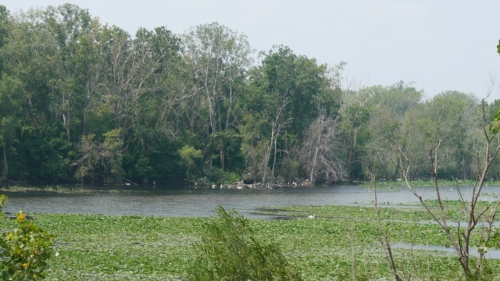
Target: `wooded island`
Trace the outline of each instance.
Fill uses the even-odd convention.
[[[398,82],[392,85],[366,87],[343,75],[345,62],[330,67],[306,56],[296,54],[288,47],[279,45],[265,52],[254,51],[244,34],[217,23],[205,24],[193,27],[182,34],[174,34],[163,26],[153,30],[139,29],[134,36],[114,25],[103,24],[86,10],[70,4],[52,6],[11,14],[4,5],[0,7],[0,144],[3,164],[0,168],[2,180],[13,180],[99,183],[128,182],[142,184],[162,183],[211,184],[228,184],[241,181],[262,186],[283,185],[306,181],[311,184],[327,184],[335,182],[365,180],[372,178],[398,180],[402,156],[411,164],[407,174],[413,179],[431,179],[429,151],[440,145],[440,179],[475,179],[477,151],[481,151],[484,116],[490,120],[500,108],[500,102],[484,103],[471,93],[449,91],[425,98],[423,90],[416,89],[413,83]],[[499,160],[494,160],[488,179],[499,179]],[[483,96],[489,93],[474,93]]]

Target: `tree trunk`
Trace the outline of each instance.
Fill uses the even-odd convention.
[[[68,114],[68,118],[67,133],[67,140],[69,144],[71,141],[71,134],[70,130],[71,126],[71,111],[69,111]]]
[[[231,109],[233,101],[233,95],[232,86],[230,86],[230,93],[229,100],[230,100],[227,112],[224,130],[226,132],[228,131]],[[221,164],[222,171],[224,171],[225,163],[224,164],[225,154],[225,148],[223,140],[221,140],[220,152]],[[221,125],[219,125],[219,129],[222,133]],[[219,109],[219,116],[221,116],[220,111],[220,106]]]
[[[316,147],[314,154],[312,166],[310,176],[310,183],[313,184],[314,182],[314,175],[315,169],[317,158],[317,156],[319,149],[320,148]]]
[[[310,183],[313,184],[314,182],[314,176],[317,159],[317,156],[319,151],[319,147],[321,144],[321,136],[322,128],[323,124],[320,124],[320,128],[319,133],[317,146],[316,146],[313,159],[312,167],[310,175]]]
[[[89,106],[85,106],[83,116],[83,127],[82,136],[85,136],[86,132],[87,123],[88,107]]]
[[[82,136],[85,136],[86,132],[87,122],[88,111],[90,104],[90,93],[88,82],[86,84],[86,88],[85,103],[83,113],[83,123]]]
[[[262,165],[263,169],[263,174],[262,183],[260,184],[264,185],[266,184],[266,180],[268,164],[270,156],[270,152],[272,148],[272,137],[268,147],[266,148],[266,152],[265,152],[263,161]]]
[[[5,137],[3,139],[3,159],[4,169],[2,174],[2,178],[1,176],[0,181],[6,180],[8,173],[8,167],[7,154],[6,149],[7,145]]]
[[[63,93],[62,98],[62,108],[63,112],[62,115],[63,119],[63,123],[65,127],[67,134],[67,140],[69,144],[71,140],[70,130],[71,122],[71,94],[68,99],[67,101]],[[64,113],[64,108],[67,107],[67,113]]]
[[[274,154],[272,170],[271,177],[271,184],[274,179],[274,175],[276,159],[277,149],[277,137],[275,137],[274,142]]]
[[[222,138],[221,137],[220,144],[220,155],[221,167],[222,171],[224,171],[224,167],[225,151],[224,142]]]
[[[400,163],[398,160],[398,163],[395,169],[393,174],[392,179],[394,182],[397,178],[397,175],[400,167]]]
[[[353,141],[353,147],[351,153],[350,151],[349,160],[349,173],[350,181],[352,181],[354,180],[353,167],[356,155],[357,136],[357,128],[354,128]]]

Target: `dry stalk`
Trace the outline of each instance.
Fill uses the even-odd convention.
[[[378,238],[385,253],[387,261],[396,281],[404,281],[399,274],[395,262],[391,246],[390,245],[387,232],[383,226],[380,216],[380,208],[378,204],[376,182],[373,178],[374,194],[374,201],[376,212],[378,225],[380,230],[383,236]],[[373,171],[372,174],[373,176]]]
[[[352,227],[351,227],[347,234],[350,244],[351,256],[351,262],[352,280],[355,281],[356,281],[355,266],[355,257],[353,244]]]

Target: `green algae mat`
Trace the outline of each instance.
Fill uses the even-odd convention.
[[[50,260],[50,271],[47,280],[184,280],[190,261],[194,256],[192,244],[200,240],[202,224],[209,218],[185,218],[141,216],[69,215],[53,214],[31,214],[38,225],[55,236],[54,255]],[[299,206],[258,210],[262,213],[271,214],[290,219],[266,220],[249,220],[259,240],[278,244],[291,264],[301,271],[304,280],[353,280],[353,274],[358,279],[381,280],[392,280],[379,240],[381,237],[373,208],[350,206]],[[448,246],[446,237],[437,225],[425,222],[428,217],[422,210],[414,208],[387,208],[382,209],[382,223],[388,232],[391,243],[397,243]],[[414,276],[413,280],[457,280],[460,270],[454,254],[438,251],[429,251],[394,248],[396,259],[401,268]],[[491,259],[488,264],[490,269],[500,275],[500,261]],[[1,229],[14,228],[14,222],[5,218],[1,223]],[[315,219],[307,218],[314,213]]]

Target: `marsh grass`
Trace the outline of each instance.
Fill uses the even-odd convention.
[[[202,226],[211,218],[175,218],[171,217],[33,214],[36,224],[56,236],[53,251],[59,255],[50,259],[48,280],[185,280],[189,264],[196,257],[192,244],[201,241]],[[298,206],[277,208],[283,215],[303,213],[303,217],[290,220],[248,220],[256,238],[263,243],[274,243],[280,248],[290,264],[300,270],[303,280],[351,280],[352,262],[352,253],[354,253],[355,269],[358,274],[373,280],[391,277],[390,272],[377,239],[380,235],[376,222],[373,208],[334,206]],[[447,246],[447,240],[438,225],[414,222],[426,218],[424,213],[414,209],[395,208],[386,212],[383,208],[384,223],[388,230],[392,243],[400,243]],[[454,255],[448,253],[394,248],[396,259],[404,269],[415,270],[414,280],[457,280],[460,271]],[[489,265],[495,276],[500,274],[500,261],[490,260]],[[8,220],[2,220],[1,229],[11,228],[15,222]],[[315,219],[306,219],[309,214],[317,214]],[[352,233],[352,252],[351,243],[348,233]]]
[[[263,243],[257,239],[255,233],[246,218],[234,210],[227,211],[221,205],[216,209],[217,217],[210,220],[203,225],[201,242],[193,244],[196,256],[190,263],[188,280],[198,281],[221,280],[277,280],[302,281],[300,273],[289,263],[279,247],[273,243]]]

